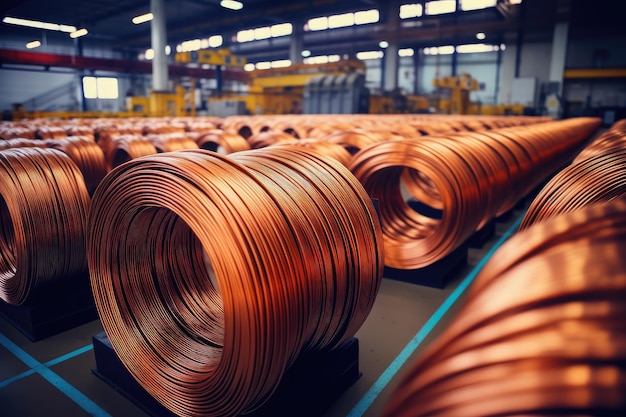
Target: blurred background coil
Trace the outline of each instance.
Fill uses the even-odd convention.
[[[383,417],[447,416],[568,415],[616,416],[626,414],[626,348],[626,325],[624,321],[626,290],[626,201],[614,201],[589,206],[577,211],[549,219],[515,235],[499,249],[481,271],[470,289],[466,302],[448,327],[409,368],[390,396]]]
[[[199,148],[216,152],[223,154],[228,154],[251,149],[250,144],[241,136],[237,134],[229,133],[219,130],[214,130],[202,134],[197,137],[195,141]]]
[[[166,408],[179,415],[232,416],[257,408],[273,393],[285,370],[303,350],[330,349],[353,336],[371,309],[382,275],[383,266],[380,224],[372,203],[362,186],[342,164],[304,148],[242,151],[229,157],[202,150],[172,152],[136,159],[113,170],[96,190],[88,223],[88,256],[94,297],[101,321],[114,349],[133,377]]]
[[[48,284],[71,280],[80,277],[85,278],[87,274],[87,265],[85,253],[85,227],[89,203],[89,197],[82,175],[77,167],[67,155],[55,149],[21,148],[0,151],[0,298],[9,304],[20,305],[26,300],[31,292]]]

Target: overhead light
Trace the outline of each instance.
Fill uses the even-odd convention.
[[[37,47],[41,46],[41,42],[39,40],[36,40],[29,42],[26,44],[26,48],[29,49],[37,48]]]
[[[35,28],[42,29],[58,31],[70,33],[76,31],[76,27],[72,26],[45,22],[31,20],[11,17],[8,16],[3,18],[4,23]]]
[[[225,8],[233,10],[241,10],[243,7],[243,3],[235,0],[220,0],[220,5]]]
[[[139,24],[147,22],[152,20],[154,16],[153,15],[151,12],[140,15],[136,16],[137,17],[132,18],[132,23],[137,24]]]
[[[481,32],[480,32],[476,34],[476,38],[479,40],[484,40],[486,37],[485,33]]]
[[[311,55],[311,51],[309,50],[303,50],[301,53],[302,57],[310,57]]]
[[[389,43],[388,42],[383,40],[379,42],[379,47],[383,49],[387,48],[389,45]]]
[[[84,36],[88,34],[88,30],[84,28],[82,28],[80,29],[75,31],[69,34],[71,38],[76,38]]]

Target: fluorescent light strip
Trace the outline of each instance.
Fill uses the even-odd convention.
[[[78,30],[71,33],[70,32],[70,37],[72,38],[76,38],[84,36],[88,34],[88,30],[84,28],[82,28]]]
[[[243,7],[243,3],[235,0],[221,0],[220,2],[220,6],[221,6],[228,9],[235,10],[241,10]]]
[[[152,20],[154,16],[151,12],[149,12],[144,14],[136,16],[130,21],[135,24],[139,24],[147,22]]]
[[[36,40],[26,43],[26,48],[29,49],[37,48],[37,47],[41,46],[41,42],[39,40]]]
[[[11,17],[8,16],[3,18],[4,23],[35,28],[42,29],[71,33],[77,31],[76,27],[68,25],[57,24],[45,22],[31,20]]]

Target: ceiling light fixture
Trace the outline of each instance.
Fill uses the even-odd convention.
[[[41,42],[39,40],[36,40],[26,43],[26,48],[29,49],[37,48],[37,47],[41,46]]]
[[[12,17],[7,16],[2,19],[4,23],[35,28],[42,29],[58,31],[70,33],[76,31],[76,27],[72,26],[45,22],[31,20]]]
[[[221,0],[220,2],[220,6],[221,6],[228,9],[235,10],[241,10],[244,6],[242,2],[234,0]]]
[[[389,45],[389,43],[388,42],[383,40],[379,42],[379,47],[383,49],[387,48]]]
[[[151,12],[149,12],[144,14],[136,16],[130,21],[135,24],[139,24],[147,22],[152,20],[154,16]]]
[[[476,38],[479,40],[484,40],[486,38],[486,34],[482,32],[480,32],[476,34]]]
[[[88,30],[84,28],[82,28],[80,29],[75,31],[69,34],[71,38],[76,38],[84,36],[88,34]]]

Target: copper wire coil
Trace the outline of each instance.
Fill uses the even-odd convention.
[[[601,153],[613,149],[617,150],[626,147],[626,119],[623,119],[612,125],[611,128],[596,138],[583,149],[576,157],[573,162],[573,164],[579,163],[583,160],[593,156],[598,153]]]
[[[578,210],[586,205],[626,198],[626,147],[616,150],[610,149],[586,158],[565,168],[553,177],[542,189],[531,203],[520,225],[520,230],[524,230],[532,225],[557,215]]]
[[[301,149],[278,149],[238,152],[229,157],[202,150],[173,152],[136,159],[110,172],[96,192],[89,217],[88,256],[94,296],[104,329],[121,360],[138,382],[166,408],[180,415],[233,416],[257,407],[270,396],[288,366],[306,346],[329,349],[354,333],[370,309],[382,275],[381,233],[371,200],[350,172],[335,161]],[[343,298],[322,299],[326,293],[345,294]]]
[[[151,134],[146,137],[154,146],[159,153],[166,152],[189,149],[196,149],[199,147],[192,138],[184,134],[176,133],[168,133],[164,134]]]
[[[279,143],[293,142],[296,138],[289,134],[284,132],[274,131],[265,131],[253,135],[248,138],[247,141],[251,148],[254,149],[262,148],[273,145]]]
[[[364,131],[339,131],[341,132],[336,132],[326,137],[325,140],[329,142],[341,145],[352,155],[356,154],[358,151],[374,144],[386,141],[385,137],[379,134],[371,133]]]
[[[80,136],[89,138],[91,141],[95,141],[95,135],[93,127],[85,125],[74,125],[70,126],[66,126],[65,129],[68,137],[75,136]]]
[[[60,150],[69,156],[82,173],[86,187],[91,196],[98,185],[107,172],[107,166],[104,154],[101,148],[92,140],[88,137],[84,136],[77,136],[75,137],[68,137],[61,140],[46,141],[48,147]]]
[[[13,139],[0,140],[0,149],[22,148],[29,147],[38,147],[43,148],[47,147],[46,141],[41,140],[37,139],[17,138],[11,138]]]
[[[221,130],[213,130],[199,135],[196,139],[196,143],[199,148],[224,154],[228,154],[251,149],[250,144],[241,136],[237,134],[228,133]]]
[[[20,148],[0,151],[0,215],[2,222],[0,229],[0,298],[9,304],[20,305],[26,300],[31,292],[48,284],[72,280],[86,275],[87,269],[84,238],[87,213],[89,206],[89,196],[80,171],[68,156],[54,149]]]
[[[354,156],[350,168],[372,196],[379,199],[385,242],[385,258],[389,266],[402,269],[420,268],[431,264],[447,255],[492,218],[510,208],[523,196],[518,190],[511,190],[511,184],[530,184],[521,189],[525,192],[533,188],[555,168],[561,158],[568,160],[568,150],[583,141],[597,127],[598,119],[575,119],[564,121],[484,132],[456,134],[445,138],[426,137],[418,139],[377,143],[362,150]],[[412,210],[406,202],[400,184],[414,197],[425,204],[443,211],[441,220],[429,218]],[[514,166],[507,166],[512,160],[519,161]]]
[[[105,156],[107,156],[107,163],[110,168],[114,168],[130,160],[138,158],[142,156],[150,155],[158,153],[156,147],[147,139],[141,136],[123,135],[112,141],[109,147],[108,152]]]
[[[30,126],[32,127],[19,126],[11,125],[2,123],[4,124],[0,124],[0,139],[6,140],[16,138],[35,139],[36,127]]]
[[[422,416],[571,415],[623,415],[626,411],[626,372],[623,365],[626,360],[626,326],[623,320],[626,310],[623,301],[626,296],[626,260],[620,255],[626,252],[626,201],[615,201],[586,207],[579,211],[555,217],[517,234],[498,250],[478,275],[462,308],[447,328],[411,366],[392,394],[386,406],[384,417]]]
[[[288,146],[299,146],[314,150],[321,154],[332,158],[348,168],[352,156],[342,145],[321,140],[313,139],[301,139],[294,142]]]

